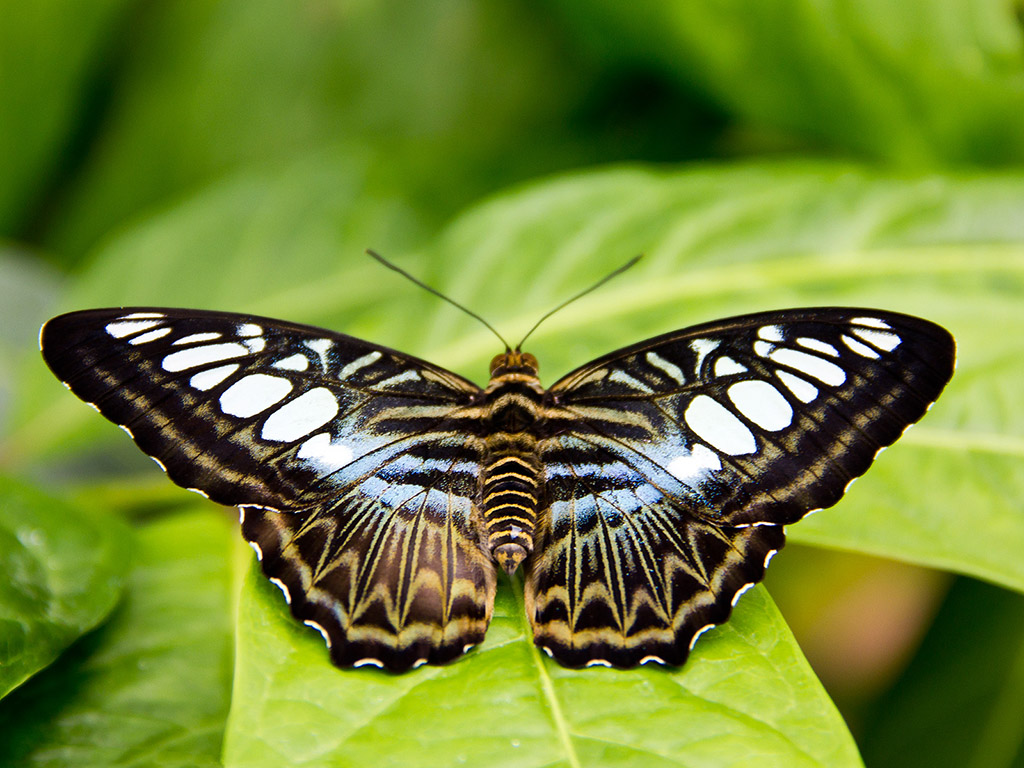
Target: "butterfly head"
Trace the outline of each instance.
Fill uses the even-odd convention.
[[[539,369],[539,365],[536,357],[529,353],[525,353],[517,350],[508,350],[504,353],[494,357],[490,364],[490,374],[492,379],[511,374],[521,374],[531,377],[536,377]]]

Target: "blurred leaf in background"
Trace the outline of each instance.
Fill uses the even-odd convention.
[[[0,550],[8,575],[0,630],[10,694],[0,704],[0,763],[16,765],[431,765],[588,766],[861,765],[855,743],[782,619],[787,616],[872,766],[1001,766],[1022,764],[1020,603],[1024,572],[1024,175],[1014,168],[1024,150],[1024,37],[1011,3],[952,0],[943,4],[678,2],[594,3],[505,0],[480,6],[441,0],[402,7],[377,1],[35,4],[0,3],[0,230],[7,238],[0,262],[0,471],[16,476],[0,497],[8,537]],[[280,594],[259,577],[223,509],[192,505],[114,428],[68,394],[43,366],[34,345],[39,322],[60,309],[133,304],[194,306],[275,316],[329,327],[428,358],[480,382],[496,344],[484,328],[361,256],[371,246],[484,315],[509,337],[523,334],[544,311],[641,251],[647,256],[633,271],[550,319],[529,342],[548,384],[575,365],[647,336],[728,315],[793,305],[860,304],[919,314],[948,326],[959,339],[959,372],[931,414],[883,457],[839,506],[789,529],[798,546],[780,555],[765,588],[743,597],[732,622],[705,635],[684,669],[566,671],[535,653],[525,624],[518,582],[502,584],[488,642],[457,664],[396,676],[331,668],[319,635],[292,622]],[[27,529],[51,531],[45,558],[25,549]]]

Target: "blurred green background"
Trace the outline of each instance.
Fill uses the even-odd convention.
[[[0,765],[455,765],[716,765],[1024,766],[1024,239],[1024,4],[1007,0],[782,0],[492,1],[240,0],[137,2],[129,0],[0,1],[0,570],[0,694]],[[530,341],[547,380],[621,344],[719,316],[800,304],[864,304],[920,314],[947,325],[959,337],[959,374],[932,414],[882,460],[841,506],[796,526],[761,590],[738,606],[738,628],[713,631],[683,671],[565,673],[532,656],[516,610],[516,588],[503,587],[489,650],[445,670],[379,679],[331,670],[321,646],[287,623],[276,591],[264,592],[226,512],[182,496],[115,430],[65,392],[45,369],[34,346],[39,323],[59,311],[103,305],[174,305],[248,312],[319,324],[436,360],[480,382],[496,342],[468,319],[368,261],[362,250],[378,250],[485,316],[509,337],[521,334],[548,308],[641,251],[647,258],[625,277],[554,318]],[[366,714],[361,723],[307,725],[342,712]],[[775,669],[759,678],[740,646]],[[619,697],[627,704],[614,716],[594,702]],[[814,670],[804,669],[786,623]],[[435,693],[412,696],[429,679]]]

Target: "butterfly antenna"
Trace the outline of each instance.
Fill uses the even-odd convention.
[[[508,343],[494,327],[481,316],[417,278],[371,249],[367,249],[366,253],[386,267],[398,273],[423,289],[449,303],[480,322],[496,336],[507,350],[511,349]]]
[[[542,323],[554,314],[572,303],[602,286],[609,281],[632,267],[642,258],[643,254],[639,254],[598,281],[589,287],[556,306],[541,317],[522,339],[516,347],[516,351],[521,350],[522,346],[526,341]]]

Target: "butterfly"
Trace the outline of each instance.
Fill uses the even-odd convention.
[[[727,619],[742,592],[762,579],[770,559],[784,544],[784,526],[840,500],[849,484],[933,404],[954,371],[955,343],[948,331],[926,320],[886,311],[834,307],[784,310],[736,317],[667,333],[604,355],[542,388],[536,358],[516,347],[494,357],[485,388],[436,365],[357,338],[285,321],[231,313],[146,307],[85,310],[55,317],[40,332],[44,360],[69,389],[123,429],[179,485],[240,510],[242,533],[257,553],[264,574],[281,589],[294,617],[322,633],[336,666],[372,665],[396,671],[452,661],[483,640],[492,612],[498,572],[523,571],[525,604],[535,643],[565,667],[683,664],[700,634]]]

